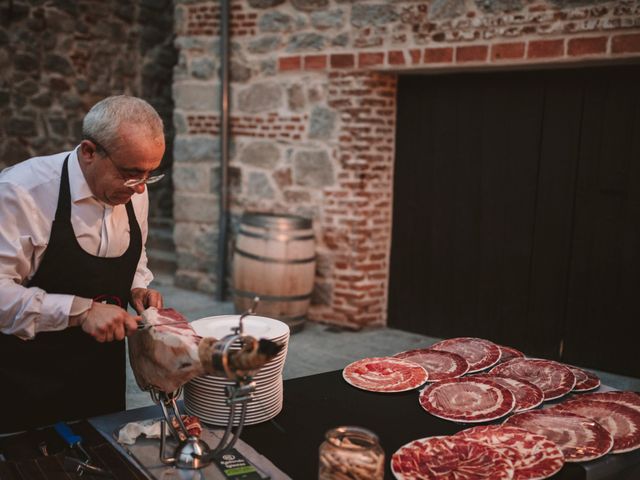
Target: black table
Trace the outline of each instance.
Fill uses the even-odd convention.
[[[257,450],[295,480],[305,480],[317,478],[318,464],[318,448],[324,439],[324,433],[331,428],[342,425],[358,425],[372,430],[379,436],[381,444],[385,451],[386,478],[392,479],[389,459],[397,449],[410,441],[427,436],[452,434],[469,426],[443,420],[426,413],[419,404],[417,391],[389,394],[366,392],[348,385],[343,379],[340,370],[316,375],[289,380],[284,383],[284,410],[271,421],[245,428],[241,438]],[[553,478],[560,480],[586,479],[588,469],[599,478],[608,478],[618,480],[640,480],[640,449],[626,454],[608,455],[595,461],[583,463],[569,463]]]
[[[327,430],[340,425],[355,425],[364,427],[376,432],[385,451],[386,478],[392,479],[389,459],[397,449],[410,441],[428,436],[452,434],[469,426],[443,420],[426,413],[419,404],[417,391],[389,394],[367,392],[355,388],[344,382],[340,370],[321,374],[284,381],[284,404],[282,412],[272,420],[261,424],[245,427],[240,438],[267,458],[294,480],[309,480],[317,478],[318,464],[318,449]],[[580,463],[569,463],[553,478],[557,480],[640,480],[640,450],[623,454],[611,455],[590,462]],[[115,429],[127,422],[162,417],[160,406],[151,406],[91,419],[90,423],[112,442]],[[123,449],[115,443],[115,448]]]

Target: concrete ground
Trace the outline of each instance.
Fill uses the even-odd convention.
[[[293,378],[340,369],[353,361],[366,357],[391,355],[404,350],[429,346],[440,339],[389,328],[370,329],[358,332],[344,331],[331,327],[307,321],[304,330],[291,335],[283,375],[285,379]],[[164,295],[165,306],[175,308],[191,321],[204,317],[234,313],[234,308],[231,302],[217,302],[213,295],[189,291],[173,286],[169,279],[161,279],[152,285]],[[149,405],[153,403],[148,393],[143,392],[138,388],[130,368],[128,369],[127,404],[128,409]],[[603,383],[617,389],[640,391],[640,379],[596,371]]]

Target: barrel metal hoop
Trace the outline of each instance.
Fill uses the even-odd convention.
[[[311,298],[312,292],[307,294],[287,296],[271,295],[267,295],[255,292],[233,289],[233,294],[239,297],[248,298],[253,298],[257,296],[260,298],[260,301],[298,301],[307,300]]]
[[[257,233],[251,232],[241,229],[240,228],[239,235],[244,235],[248,237],[263,239],[281,240],[282,235],[272,235],[261,233]],[[300,235],[298,236],[294,235],[286,237],[286,242],[297,240],[313,240],[315,239],[314,235],[306,234],[304,235]]]
[[[235,247],[234,251],[238,254],[245,257],[269,263],[288,264],[298,264],[311,263],[315,261],[315,257],[316,256],[302,259],[277,259],[270,257],[266,257],[252,254],[236,247]]]

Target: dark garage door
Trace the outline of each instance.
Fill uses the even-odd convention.
[[[522,349],[529,355],[560,359],[566,362],[640,377],[639,343],[640,319],[640,66],[400,77],[399,85],[389,310],[389,325],[437,337],[479,336]]]

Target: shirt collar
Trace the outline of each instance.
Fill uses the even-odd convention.
[[[68,167],[71,200],[75,203],[85,199],[93,197],[93,194],[89,186],[79,165],[78,154],[79,146],[70,153]]]

